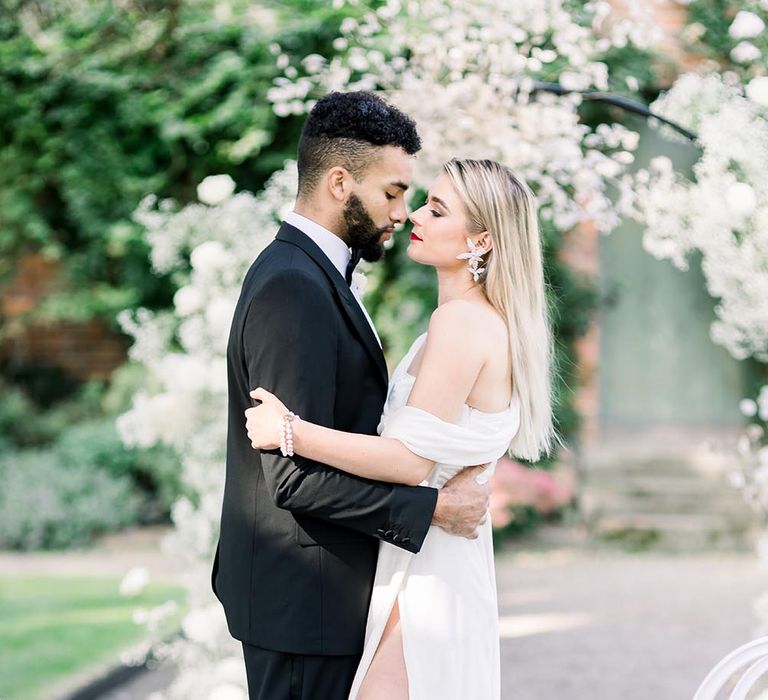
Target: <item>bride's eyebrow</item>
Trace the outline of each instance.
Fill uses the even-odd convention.
[[[450,209],[443,200],[427,192],[427,203],[431,200],[435,202],[439,205],[443,207],[450,214]]]

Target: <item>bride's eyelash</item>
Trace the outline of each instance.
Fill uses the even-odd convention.
[[[439,212],[431,208],[430,212],[433,217],[438,218],[442,216]],[[428,205],[428,204],[430,200],[430,196],[428,192],[425,197],[424,201],[421,206],[423,207]]]

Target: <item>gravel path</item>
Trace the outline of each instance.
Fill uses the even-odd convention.
[[[544,527],[530,539],[509,543],[498,554],[497,565],[502,642],[502,698],[513,700],[689,700],[708,670],[729,651],[753,638],[757,621],[753,607],[756,596],[768,591],[768,572],[761,571],[753,554],[743,553],[668,555],[657,553],[630,554],[615,550],[584,547],[583,538],[558,528]],[[122,573],[133,564],[148,564],[154,575],[173,577],[174,571],[162,554],[153,550],[161,533],[151,531],[101,543],[99,550],[73,555],[0,555],[0,570],[25,572],[62,571],[63,566],[79,573],[92,569],[95,574]],[[172,677],[168,668],[139,675],[125,686],[99,700],[145,700],[152,691],[164,687]]]
[[[618,698],[625,700],[689,700],[710,668],[734,648],[752,639],[757,625],[753,606],[755,597],[768,590],[768,574],[759,568],[755,557],[749,554],[712,554],[692,555],[630,554],[567,547],[544,551],[509,545],[497,560],[502,640],[503,700],[598,700]]]

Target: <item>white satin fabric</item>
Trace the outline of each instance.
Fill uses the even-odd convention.
[[[491,524],[488,517],[476,540],[450,535],[434,525],[430,528],[420,552],[415,555],[384,541],[380,542],[379,557],[367,623],[363,655],[352,685],[349,700],[354,700],[373,657],[396,599],[399,607],[410,700],[497,700],[500,696],[500,670],[497,602]],[[426,337],[426,333],[417,339],[393,373],[381,422],[378,428],[379,435],[400,439],[412,452],[437,462],[424,484],[440,488],[465,466],[490,463],[481,477],[490,478],[497,460],[506,452],[520,425],[520,405],[516,394],[506,410],[492,414],[465,405],[458,423],[448,423],[423,410],[406,405],[415,378],[406,371]]]

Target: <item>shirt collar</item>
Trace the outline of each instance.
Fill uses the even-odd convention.
[[[347,266],[351,256],[350,250],[344,241],[328,229],[306,217],[291,210],[284,218],[285,222],[300,230],[313,240],[321,249],[341,275],[345,277]]]

